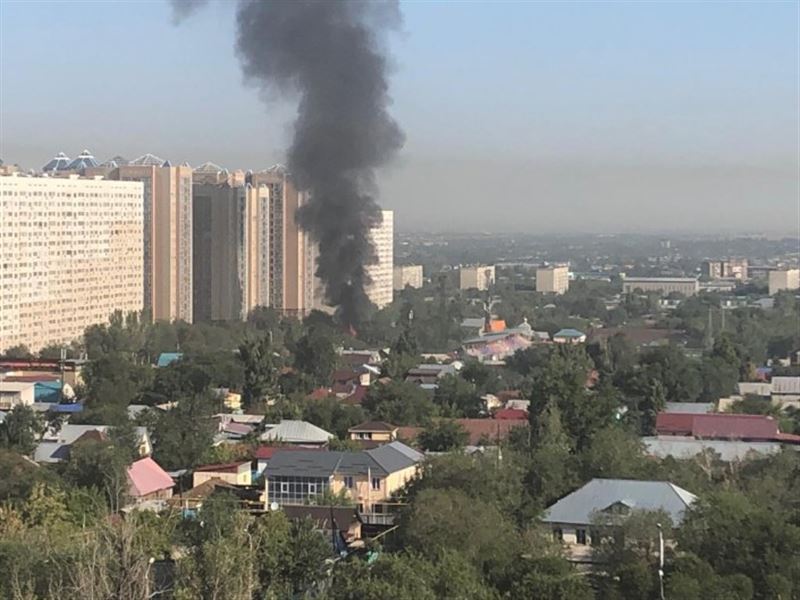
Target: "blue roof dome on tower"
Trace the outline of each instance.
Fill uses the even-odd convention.
[[[70,162],[69,157],[62,152],[59,152],[55,157],[44,166],[42,170],[46,172],[50,171],[54,171],[63,170],[67,169]]]
[[[89,150],[84,149],[77,158],[70,162],[66,168],[68,170],[80,170],[99,166],[98,162]]]

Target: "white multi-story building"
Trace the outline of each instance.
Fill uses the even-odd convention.
[[[394,267],[393,274],[393,286],[395,290],[402,290],[407,287],[416,288],[421,288],[423,285],[423,269],[422,265],[399,265]]]
[[[569,289],[569,269],[568,265],[551,265],[553,266],[542,267],[537,269],[536,280],[536,291],[542,293],[548,293],[563,294]]]
[[[772,295],[784,290],[795,290],[800,288],[800,269],[785,269],[783,270],[774,270],[769,272],[768,285],[769,283],[769,294]]]
[[[382,223],[377,227],[371,230],[370,237],[377,260],[374,264],[368,265],[366,270],[371,282],[367,287],[367,294],[371,302],[379,308],[383,308],[393,301],[393,210],[382,210]]]
[[[476,289],[482,291],[486,290],[495,283],[495,266],[479,266],[463,266],[460,270],[460,290]]]
[[[140,311],[143,307],[144,264],[143,255],[143,186],[142,182],[110,181],[99,178],[81,178],[77,175],[62,177],[29,177],[14,174],[0,177],[0,350],[23,343],[33,350],[52,344],[69,342],[81,336],[88,325],[106,322],[113,311]]]
[[[643,292],[656,291],[665,296],[671,293],[679,293],[685,296],[689,296],[697,294],[699,290],[699,283],[697,279],[693,278],[669,277],[624,277],[622,281],[623,285],[623,293],[632,293],[638,290]]]

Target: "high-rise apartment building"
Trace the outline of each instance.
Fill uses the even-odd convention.
[[[143,211],[144,221],[144,306],[156,320],[181,320],[192,323],[192,285],[192,169],[187,165],[173,167],[170,163],[150,154],[146,154],[126,164],[119,166],[110,172],[109,178],[125,181],[140,181],[144,187]]]
[[[789,290],[797,290],[800,286],[800,269],[777,269],[769,272],[768,279],[768,287],[770,295],[774,295],[780,291]]]
[[[422,265],[399,265],[394,267],[393,276],[393,286],[395,290],[404,290],[406,287],[419,288],[423,287],[423,269]]]
[[[265,171],[249,174],[249,181],[254,186],[266,186],[269,192],[269,251],[268,255],[270,300],[269,305],[287,315],[305,316],[314,306],[313,290],[314,264],[314,245],[310,237],[299,225],[296,218],[298,209],[302,206],[305,200],[304,194],[298,191],[285,168],[281,166],[275,166]]]
[[[392,210],[382,210],[382,223],[370,231],[370,239],[373,245],[376,262],[367,266],[366,271],[371,281],[366,290],[369,300],[380,309],[392,303],[393,297],[393,259],[394,239],[393,218],[394,214]]]
[[[568,265],[553,265],[544,267],[537,268],[536,279],[536,292],[545,293],[563,294],[569,289],[569,269]]]
[[[490,286],[494,285],[495,281],[495,266],[462,266],[459,273],[460,283],[460,290],[476,289],[482,291],[488,290]]]
[[[197,183],[193,184],[193,314],[196,321],[244,319],[254,307],[269,305],[268,251],[269,245],[269,191],[266,186],[234,185],[226,183]]]
[[[29,177],[13,174],[0,177],[0,350],[23,343],[33,350],[52,344],[66,343],[80,337],[88,325],[106,322],[114,311],[140,311],[143,306],[143,183],[80,178],[77,174],[63,177]]]

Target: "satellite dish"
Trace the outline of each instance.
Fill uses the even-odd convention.
[[[272,502],[270,505],[270,510],[273,511],[277,511],[279,508],[279,506],[277,502]]]

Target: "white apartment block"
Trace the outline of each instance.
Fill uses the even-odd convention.
[[[774,295],[780,291],[789,290],[795,290],[800,288],[800,269],[786,269],[782,270],[774,270],[769,272],[768,284],[769,290],[769,295]]]
[[[373,244],[377,262],[367,266],[366,271],[372,282],[367,286],[367,294],[371,302],[379,308],[383,308],[393,301],[393,210],[382,210],[382,223],[370,231],[370,239]]]
[[[401,266],[395,266],[393,272],[393,286],[395,290],[402,290],[408,287],[420,289],[423,285],[423,269],[422,265],[403,265]]]
[[[88,325],[105,322],[114,311],[140,311],[143,307],[143,184],[139,182],[109,181],[100,178],[82,179],[75,175],[64,178],[14,176],[0,176],[0,332],[0,350],[22,343],[35,351],[49,344],[69,342],[81,336]]]
[[[495,266],[465,266],[460,268],[460,290],[476,289],[482,291],[486,290],[495,283]]]
[[[563,294],[569,289],[569,269],[568,265],[554,265],[552,266],[538,268],[536,275],[536,292],[545,293]]]
[[[688,296],[697,294],[699,290],[699,283],[697,279],[693,278],[663,277],[624,277],[622,281],[623,285],[623,293],[632,293],[638,290],[643,292],[656,291],[665,296],[675,292]]]

